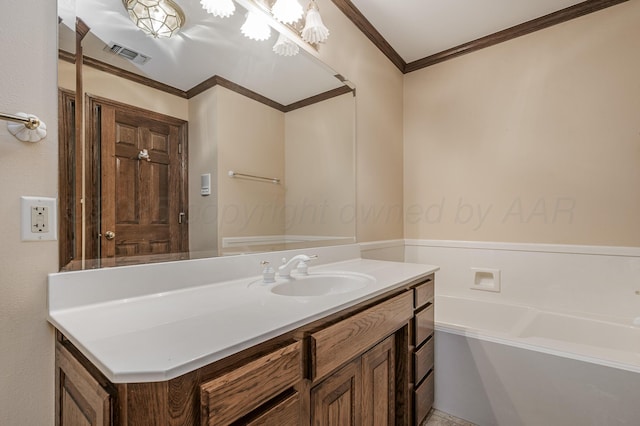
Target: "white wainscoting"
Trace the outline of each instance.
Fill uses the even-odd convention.
[[[529,306],[557,312],[576,313],[589,317],[625,320],[640,316],[640,248],[630,247],[611,247],[454,241],[428,240],[405,240],[405,262],[436,264],[441,268],[437,275],[436,295],[452,296]],[[494,292],[472,289],[474,282],[474,268],[499,269],[502,289],[498,292]]]

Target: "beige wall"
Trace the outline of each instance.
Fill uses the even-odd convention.
[[[222,253],[252,250],[277,249],[286,247],[278,243],[263,245],[257,247],[225,248],[217,246],[227,237],[281,236],[285,234],[354,237],[355,223],[353,216],[353,201],[355,197],[354,148],[353,144],[354,124],[354,97],[349,94],[284,114],[276,110],[221,87],[215,87],[189,100],[190,132],[190,244],[193,258],[215,254],[217,248]],[[280,185],[245,179],[230,179],[228,170],[282,179]],[[209,196],[200,196],[200,174],[212,173],[214,192]],[[347,218],[341,221],[340,213]]]
[[[403,130],[402,126],[403,106],[402,95],[403,75],[337,8],[330,0],[318,0],[322,16],[332,33],[326,44],[320,46],[319,54],[324,61],[354,83],[357,89],[356,104],[356,127],[357,203],[358,207],[357,228],[357,239],[361,242],[403,238],[402,208],[403,198]]]
[[[217,224],[218,212],[218,196],[217,177],[218,165],[217,144],[218,144],[216,123],[218,111],[218,92],[221,87],[214,87],[189,100],[189,150],[188,154],[189,170],[189,243],[190,253],[193,258],[214,256],[218,255],[218,228]],[[211,174],[211,195],[205,196],[200,194],[201,182],[200,178],[202,174]]]
[[[217,89],[218,105],[216,119],[210,123],[215,129],[218,152],[218,186],[220,203],[218,209],[218,238],[263,235],[284,235],[284,190],[286,183],[284,179],[284,113],[221,87]],[[227,173],[231,170],[240,173],[279,178],[283,181],[281,185],[246,179],[230,178]]]
[[[353,141],[355,121],[354,94],[347,94],[289,112],[285,114],[285,145],[286,211],[285,226],[287,235],[305,235],[351,237],[355,237],[355,218],[354,211],[355,189],[355,153]]]
[[[5,122],[0,122],[0,208],[2,244],[0,244],[0,425],[53,425],[54,347],[53,331],[46,321],[46,285],[48,273],[57,271],[58,261],[57,242],[22,242],[20,235],[20,196],[25,195],[56,197],[57,193],[57,86],[56,82],[57,40],[56,2],[33,0],[8,0],[3,3],[4,12],[0,16],[0,25],[3,43],[0,73],[0,111],[4,113],[28,112],[37,115],[48,125],[48,137],[42,141],[34,144],[21,142],[9,134]]]
[[[121,78],[109,73],[104,72],[88,66],[83,66],[83,81],[84,91],[88,94],[124,103],[188,121],[188,100],[126,79]],[[58,81],[61,87],[71,90],[75,89],[75,64],[60,60],[58,66]]]
[[[640,107],[640,2],[629,2],[406,75],[404,88],[405,238],[640,246],[640,136],[638,122]]]

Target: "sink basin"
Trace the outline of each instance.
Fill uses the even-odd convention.
[[[360,289],[375,282],[375,278],[364,274],[348,273],[319,273],[306,276],[291,277],[285,282],[276,284],[270,290],[275,294],[286,296],[295,296],[304,297],[333,295],[345,293]]]

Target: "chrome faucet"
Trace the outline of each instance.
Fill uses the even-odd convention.
[[[283,264],[278,267],[278,273],[280,277],[286,278],[290,277],[291,272],[295,264],[295,268],[299,273],[307,275],[308,271],[308,264],[311,260],[319,258],[317,255],[307,255],[301,254],[293,257],[288,261],[286,261],[286,258],[283,258]]]

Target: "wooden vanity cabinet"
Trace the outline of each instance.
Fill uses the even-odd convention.
[[[250,425],[257,426],[304,425],[302,418],[304,398],[300,396],[299,388],[303,390],[303,361],[302,342],[289,340],[271,342],[276,346],[267,352],[262,348],[253,348],[244,352],[240,358],[230,357],[168,381],[160,382],[112,384],[62,335],[58,334],[56,345],[56,426],[107,426]]]
[[[61,345],[57,345],[55,352],[56,376],[56,417],[55,422],[56,426],[76,425],[81,426],[110,426],[112,422],[112,399],[110,394],[80,363],[70,352]]]
[[[301,342],[296,342],[292,344],[251,361],[227,373],[221,375],[200,385],[201,417],[201,425],[223,425],[230,424],[255,410],[288,389],[292,389],[297,383],[303,379]],[[277,405],[266,410],[258,416],[262,419],[255,424],[264,424],[278,417],[296,418],[295,413],[300,408],[291,405],[300,398],[288,398],[283,405]]]
[[[395,380],[395,343],[393,334],[358,358],[350,362],[312,388],[311,393],[311,424],[315,426],[328,425],[344,426],[355,425],[395,425],[395,409],[396,403]]]
[[[432,274],[413,288],[414,298],[414,317],[412,322],[411,367],[410,375],[411,379],[410,387],[413,391],[412,406],[413,423],[417,425],[421,424],[428,414],[433,404],[434,396],[434,292],[434,277]]]
[[[410,291],[406,292],[327,327],[311,335],[311,373],[314,385],[311,390],[311,421],[313,426],[328,425],[392,425],[396,423],[396,407],[400,399],[396,390],[396,353],[399,349],[396,344],[395,333],[402,334],[413,314],[413,297]]]
[[[362,424],[362,417],[360,408],[362,397],[362,372],[359,359],[348,363],[311,390],[311,424],[315,426],[326,425],[354,426]]]
[[[433,275],[429,281],[419,281],[337,313],[221,360],[165,382],[112,384],[59,332],[56,344],[56,426],[158,426],[249,425],[253,426],[362,425],[419,425],[423,412],[433,401],[432,360],[432,337],[423,342],[418,340],[419,331],[427,322],[415,318],[433,305],[433,296],[427,297],[430,301],[421,305],[416,301],[423,297],[424,283],[433,286]]]
[[[272,426],[295,425],[303,425],[301,405],[302,401],[299,393],[295,392],[272,406],[264,410],[264,412],[257,415],[250,419],[247,419],[244,424],[248,426]]]

